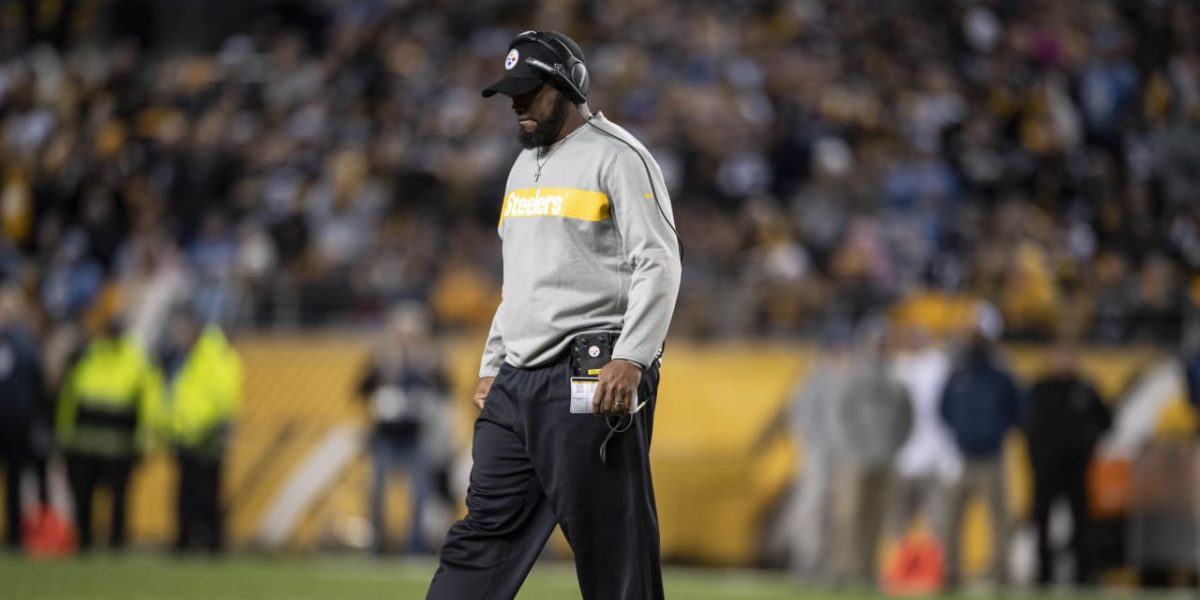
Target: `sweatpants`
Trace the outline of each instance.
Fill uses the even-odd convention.
[[[451,527],[426,599],[431,600],[501,600],[514,598],[557,523],[573,550],[583,600],[654,600],[664,598],[660,563],[658,522],[648,457],[659,376],[657,364],[646,369],[638,389],[639,401],[647,401],[642,411],[621,421],[629,430],[612,435],[602,461],[600,449],[616,420],[570,412],[570,363],[566,358],[541,368],[521,369],[506,365],[501,368],[475,425],[472,468],[467,498],[468,515]]]

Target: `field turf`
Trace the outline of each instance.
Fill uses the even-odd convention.
[[[215,559],[136,554],[120,556],[101,554],[67,561],[35,562],[13,554],[0,554],[0,598],[7,600],[210,600],[421,599],[434,567],[434,562],[355,557],[275,558],[240,556]],[[799,587],[777,574],[738,571],[734,572],[675,568],[665,572],[667,597],[676,600],[821,600],[825,599],[854,600],[878,597],[865,591],[834,591]],[[538,565],[518,597],[523,600],[568,600],[579,598],[571,565],[564,563],[544,563]],[[1005,600],[1038,600],[1035,596],[1009,594]],[[1073,597],[1059,594],[1054,600],[1068,600]],[[990,597],[973,593],[970,598]]]

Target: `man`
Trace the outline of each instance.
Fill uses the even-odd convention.
[[[81,551],[90,549],[92,542],[92,501],[97,485],[105,484],[112,492],[110,544],[114,549],[124,548],[126,535],[127,491],[132,468],[137,457],[148,449],[160,415],[162,388],[161,376],[138,344],[125,334],[119,321],[112,319],[98,337],[87,346],[81,357],[66,376],[57,407],[56,424],[58,441],[65,452]]]
[[[373,550],[377,555],[386,552],[388,533],[385,516],[387,480],[392,471],[402,468],[409,481],[411,505],[406,551],[410,553],[428,552],[423,529],[425,508],[434,490],[435,465],[432,460],[438,440],[431,439],[439,434],[438,426],[449,383],[441,358],[430,334],[430,319],[424,306],[415,303],[400,306],[391,313],[388,325],[359,385],[359,395],[368,402],[374,426],[370,444],[373,466],[369,499],[369,512],[374,533]]]
[[[804,467],[798,479],[793,510],[794,518],[789,520],[786,532],[792,547],[791,572],[801,579],[819,578],[828,574],[829,526],[835,469],[835,459],[846,444],[838,435],[838,411],[852,366],[852,332],[848,325],[839,323],[830,326],[823,336],[819,353],[792,402],[791,420],[795,437],[801,441],[802,455],[799,462]]]
[[[657,519],[648,455],[659,375],[659,357],[674,307],[680,279],[680,252],[662,173],[645,148],[627,132],[587,107],[588,78],[583,54],[576,43],[560,33],[527,32],[514,39],[504,60],[506,75],[483,92],[485,97],[500,93],[511,97],[523,148],[509,174],[499,227],[504,269],[503,293],[483,355],[475,401],[481,412],[476,424],[466,518],[452,526],[427,597],[434,600],[513,599],[557,522],[573,548],[583,599],[648,599],[663,598]]]
[[[957,585],[960,565],[960,533],[968,501],[973,494],[981,493],[987,505],[990,517],[992,546],[988,575],[996,584],[1005,585],[1007,577],[1009,512],[1003,457],[1004,438],[1020,423],[1021,411],[1020,391],[1013,377],[995,358],[994,344],[1002,328],[1001,316],[988,305],[980,309],[968,344],[958,365],[952,370],[941,397],[940,411],[964,460],[962,477],[949,492],[947,529],[943,535],[946,545],[947,584]]]
[[[1024,421],[1034,479],[1034,505],[1033,510],[1038,542],[1038,583],[1045,586],[1051,582],[1055,558],[1050,545],[1050,515],[1052,503],[1063,496],[1070,505],[1072,527],[1070,549],[1075,567],[1075,583],[1082,584],[1091,581],[1094,562],[1085,540],[1091,521],[1087,497],[1087,473],[1095,445],[1112,424],[1111,411],[1102,401],[1094,386],[1079,372],[1076,348],[1064,341],[1053,350],[1049,372],[1033,385],[1029,393],[1030,409]]]
[[[178,461],[177,524],[176,551],[183,551],[197,545],[210,552],[218,552],[222,546],[219,480],[224,457],[229,443],[232,421],[240,402],[242,379],[242,368],[239,356],[219,328],[213,325],[205,326],[191,312],[178,312],[170,324],[170,343],[163,360],[167,384],[167,427]]]
[[[31,334],[22,325],[22,309],[21,292],[13,287],[0,290],[0,461],[5,471],[5,516],[6,546],[15,550],[22,546],[21,507],[21,485],[22,476],[27,467],[35,466],[33,433],[38,430],[44,409],[41,363]]]
[[[907,390],[893,374],[889,362],[889,342],[884,323],[867,323],[840,400],[837,404],[838,427],[844,444],[841,456],[846,462],[842,477],[837,518],[839,563],[839,578],[870,584],[876,580],[876,558],[888,508],[891,503],[895,477],[894,458],[909,434],[912,425],[913,409]]]

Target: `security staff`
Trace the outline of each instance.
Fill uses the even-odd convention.
[[[644,146],[625,130],[587,107],[588,77],[583,54],[575,42],[556,32],[525,32],[512,40],[504,60],[505,75],[482,93],[510,95],[522,147],[508,178],[499,222],[504,274],[502,297],[483,354],[475,400],[481,411],[475,427],[467,516],[451,528],[427,597],[434,600],[513,599],[557,522],[573,549],[583,599],[648,599],[663,598],[657,517],[648,457],[659,372],[659,357],[675,304],[681,273],[679,245],[662,173]]]
[[[92,499],[97,485],[106,485],[112,492],[111,546],[116,549],[124,547],[126,535],[126,494],[132,468],[137,457],[149,448],[161,411],[162,377],[141,348],[123,332],[118,321],[110,321],[100,336],[88,344],[82,355],[68,373],[60,395],[56,421],[58,440],[66,455],[69,479],[73,497],[80,548],[86,550],[92,546]]]
[[[166,375],[166,424],[178,461],[177,525],[176,550],[186,550],[197,544],[212,553],[222,548],[222,536],[219,483],[222,464],[229,442],[233,419],[240,403],[242,380],[241,360],[221,329],[214,325],[205,326],[190,312],[180,312],[173,316],[170,328],[170,344],[164,356],[164,371]]]

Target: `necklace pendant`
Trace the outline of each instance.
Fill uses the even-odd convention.
[[[540,180],[541,171],[540,169],[535,172],[535,182],[539,182]]]

